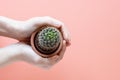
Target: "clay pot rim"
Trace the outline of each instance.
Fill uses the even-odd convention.
[[[44,26],[38,29],[34,32],[33,33],[31,36],[30,42],[33,50],[40,56],[45,57],[43,58],[51,57],[58,54],[62,47],[63,43],[63,39],[61,31],[57,28],[53,26],[49,26],[49,25],[47,26],[55,28],[59,31],[60,37],[60,44],[57,50],[51,54],[50,55],[46,55],[41,53],[35,48],[34,41],[35,38],[34,38],[37,32],[46,27],[44,27]]]

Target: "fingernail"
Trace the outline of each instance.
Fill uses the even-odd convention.
[[[60,26],[61,28],[61,24],[57,23],[54,24],[54,25],[59,28]]]

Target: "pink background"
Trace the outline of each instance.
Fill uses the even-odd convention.
[[[25,20],[32,17],[37,16],[50,16],[62,21],[66,24],[67,27],[70,32],[72,45],[68,48],[62,61],[61,61],[50,69],[51,70],[44,70],[33,65],[23,62],[17,62],[4,67],[0,68],[0,80],[120,80],[120,0],[0,0],[0,15],[8,17],[19,20]],[[0,47],[2,47],[12,43],[16,42],[15,40],[7,38],[1,37],[0,38]]]

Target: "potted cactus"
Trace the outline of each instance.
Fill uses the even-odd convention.
[[[51,57],[57,54],[60,50],[62,46],[62,42],[63,40],[61,32],[56,28],[52,26],[46,25],[44,25],[44,26],[34,32],[31,37],[31,45],[34,51],[39,55],[43,57]]]

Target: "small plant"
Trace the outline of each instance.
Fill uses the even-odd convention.
[[[35,46],[37,49],[37,50],[46,55],[47,55],[51,54],[57,50],[60,44],[60,32],[58,31],[59,30],[53,27],[46,27],[44,28],[39,31],[38,32],[35,37]]]

